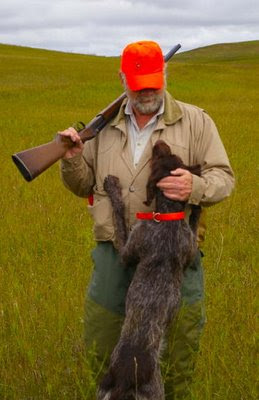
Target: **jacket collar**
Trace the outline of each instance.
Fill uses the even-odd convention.
[[[166,91],[165,94],[165,104],[164,121],[166,125],[171,125],[173,124],[183,117],[183,113],[179,105],[175,99]]]
[[[163,128],[164,125],[171,125],[178,121],[178,120],[182,118],[183,114],[183,113],[180,107],[176,101],[166,90],[165,95],[165,108],[164,113],[157,128],[159,129]],[[128,99],[127,101],[127,97],[123,102],[117,115],[111,124],[111,126],[113,126],[123,130],[125,129],[125,116],[124,112]]]

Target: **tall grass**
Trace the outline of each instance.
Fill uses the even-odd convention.
[[[76,120],[87,121],[122,92],[117,76],[119,59],[71,54],[0,45],[0,146],[1,186],[0,209],[0,399],[13,400],[45,399],[94,399],[97,376],[94,353],[85,355],[83,339],[83,312],[85,289],[91,273],[90,252],[94,245],[92,234],[92,222],[87,213],[84,200],[75,197],[61,185],[57,164],[28,185],[11,162],[11,153],[50,141],[56,131],[69,126]],[[256,184],[256,172],[258,128],[259,41],[213,47],[176,56],[169,66],[168,89],[177,98],[206,109],[216,122],[228,153],[236,176],[236,190],[230,199],[208,209],[207,237],[204,249],[205,257],[207,324],[203,335],[193,388],[193,400],[248,400],[257,398],[255,385],[257,374],[255,363],[255,343],[256,287],[258,188]]]

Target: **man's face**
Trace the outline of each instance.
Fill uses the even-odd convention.
[[[140,114],[145,115],[149,115],[157,112],[159,109],[162,103],[164,95],[164,88],[160,89],[145,89],[137,91],[131,91],[127,86],[126,91],[127,95],[130,100],[132,105]]]

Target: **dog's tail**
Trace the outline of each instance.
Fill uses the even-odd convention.
[[[117,238],[120,250],[124,246],[127,240],[127,229],[125,219],[125,206],[122,197],[122,191],[119,180],[116,176],[108,175],[104,181],[104,188],[108,195],[111,201],[112,206],[114,213],[116,225],[117,233]]]

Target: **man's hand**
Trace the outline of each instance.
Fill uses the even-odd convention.
[[[157,185],[166,197],[173,200],[186,201],[188,200],[192,191],[192,174],[187,170],[180,168],[170,172],[172,174],[164,178],[159,181]]]
[[[67,138],[65,137],[69,137],[75,144],[75,146],[74,146],[67,151],[63,157],[63,159],[67,159],[71,158],[80,153],[82,153],[83,148],[83,144],[77,132],[74,128],[71,127],[67,129],[57,133],[61,136]]]

